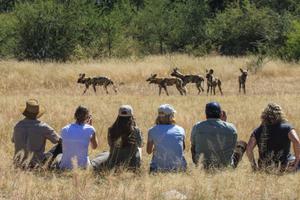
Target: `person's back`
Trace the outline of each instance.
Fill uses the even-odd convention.
[[[142,145],[142,138],[140,130],[136,127],[135,127],[134,131],[130,134],[128,138],[120,138],[112,143],[110,147],[110,154],[108,160],[108,168],[112,168],[116,166],[122,166],[132,168],[136,168],[140,167],[141,163],[140,159],[142,155],[136,155],[139,154],[139,149]]]
[[[273,164],[286,166],[287,164],[290,151],[291,142],[288,136],[288,135],[293,128],[292,126],[286,123],[277,123],[277,124],[265,126],[262,125],[257,128],[253,133],[253,135],[256,139],[259,150],[260,148],[259,155],[259,166],[263,165],[267,166]]]
[[[208,120],[197,123],[194,127],[192,133],[192,140],[195,147],[195,152],[199,155],[203,154],[203,163],[206,168],[213,167],[223,167],[228,166],[231,162],[232,155],[237,141],[237,136],[236,129],[233,124],[223,121],[220,119],[206,119]]]
[[[55,133],[53,129],[45,123],[35,119],[23,119],[17,123],[14,129],[13,140],[15,147],[15,157],[20,157],[20,161],[21,163],[27,159],[30,159],[28,164],[32,166],[40,163],[46,158],[44,153],[45,149],[46,139],[49,139],[53,143],[57,143],[59,137]]]
[[[168,124],[160,124],[153,127],[149,130],[149,140],[153,141],[155,148],[153,153],[153,157],[149,168],[155,169],[162,170],[167,170],[186,169],[186,162],[184,158],[184,140],[185,136],[184,129],[178,125]]]
[[[60,165],[61,168],[67,169],[71,169],[75,166],[72,165],[75,164],[79,167],[83,168],[87,166],[89,164],[88,149],[91,137],[95,133],[95,129],[91,126],[87,124],[78,124],[74,123],[74,124],[67,125],[67,126],[63,128],[61,133],[62,141],[63,154],[62,159]],[[72,159],[75,159],[75,163],[73,163]]]

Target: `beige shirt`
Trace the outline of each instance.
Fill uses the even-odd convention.
[[[50,140],[53,144],[58,143],[60,138],[54,130],[47,124],[38,120],[33,120],[25,118],[17,123],[14,128],[13,136],[12,141],[15,145],[15,150],[14,159],[23,164],[25,160],[27,164],[30,164],[30,166],[34,166],[37,164],[42,162],[45,158],[44,150],[45,152],[46,139]]]

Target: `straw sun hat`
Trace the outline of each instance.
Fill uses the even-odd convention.
[[[20,110],[25,117],[32,118],[40,118],[45,112],[45,108],[39,104],[38,100],[34,99],[30,99],[26,101],[26,105],[25,108],[23,107],[20,108]]]

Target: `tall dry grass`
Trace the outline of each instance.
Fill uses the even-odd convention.
[[[197,58],[180,55],[149,57],[142,60],[117,60],[93,61],[86,63],[39,63],[8,61],[0,62],[0,182],[0,199],[165,199],[164,193],[174,189],[186,195],[187,199],[300,199],[300,174],[290,174],[282,176],[270,175],[252,172],[245,156],[237,170],[225,170],[215,174],[207,174],[202,170],[193,166],[189,150],[190,146],[190,132],[193,125],[198,121],[204,119],[204,107],[207,102],[212,100],[219,101],[224,109],[228,112],[228,120],[237,126],[239,139],[248,140],[250,133],[260,122],[259,115],[268,102],[278,102],[286,112],[290,122],[299,130],[300,122],[300,68],[295,64],[291,64],[275,61],[268,62],[261,71],[256,74],[250,74],[247,84],[248,95],[242,95],[238,94],[237,76],[239,75],[239,68],[245,66],[249,62],[250,58],[211,57]],[[100,144],[99,148],[90,152],[92,158],[98,153],[108,149],[106,140],[107,128],[112,124],[116,117],[118,108],[121,104],[129,104],[133,106],[138,125],[142,130],[145,142],[147,138],[147,130],[153,125],[157,108],[161,103],[170,103],[177,109],[176,121],[186,130],[187,148],[185,153],[188,163],[189,169],[187,173],[173,174],[160,174],[152,177],[147,174],[151,157],[146,154],[144,149],[142,170],[141,174],[136,175],[128,172],[103,176],[96,176],[90,171],[77,171],[59,174],[48,172],[31,173],[13,169],[12,165],[13,145],[11,141],[12,129],[15,123],[22,118],[19,108],[29,98],[37,98],[47,109],[47,113],[41,118],[59,131],[65,125],[73,121],[73,111],[79,104],[83,104],[90,108]],[[188,96],[184,97],[180,96],[175,88],[170,88],[171,96],[163,95],[159,97],[157,86],[146,84],[145,79],[152,73],[157,73],[161,76],[167,76],[175,65],[185,73],[195,73],[204,75],[205,69],[213,67],[217,76],[222,79],[224,96],[208,96],[204,94],[198,95],[194,86],[188,86]],[[80,95],[85,87],[76,83],[78,74],[84,71],[88,76],[105,75],[110,77],[117,83],[125,82],[119,88],[119,94],[106,95],[100,86],[95,96],[91,88],[85,96]]]

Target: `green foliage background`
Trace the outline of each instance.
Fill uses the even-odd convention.
[[[16,0],[0,0],[0,59],[11,58],[37,60],[54,60],[63,61],[79,59],[114,57],[142,56],[151,54],[184,53],[200,56],[215,52],[224,55],[231,55],[235,56],[253,54],[264,56],[276,56],[289,61],[300,61],[300,0],[161,0]]]

